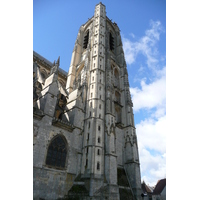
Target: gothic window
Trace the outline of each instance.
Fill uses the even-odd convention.
[[[115,79],[119,79],[119,73],[117,69],[115,67],[114,73]]]
[[[99,109],[101,109],[101,103],[99,106]]]
[[[87,168],[88,164],[88,159],[86,159],[86,163],[85,167]]]
[[[93,97],[93,93],[91,93],[91,99]]]
[[[119,73],[117,69],[115,67],[114,74],[114,85],[117,87],[121,86],[119,84],[120,81],[119,78]]]
[[[99,118],[101,118],[101,114],[99,114]]]
[[[99,132],[101,128],[99,124],[98,128]]]
[[[115,119],[116,123],[122,122],[121,121],[121,110],[120,106],[115,105]]]
[[[120,93],[117,91],[115,91],[115,99],[118,103],[122,102],[120,100],[121,98]]]
[[[92,90],[94,87],[94,85],[92,85]]]
[[[97,155],[100,155],[100,149],[97,150]]]
[[[102,142],[101,141],[99,136],[98,139],[98,143]]]
[[[109,36],[110,44],[110,49],[111,51],[114,50],[114,39],[111,33],[110,34],[110,38]]]
[[[89,31],[88,31],[85,36],[84,38],[83,47],[85,50],[87,48],[89,37]]]
[[[99,90],[101,90],[101,86],[100,85]]]
[[[89,140],[89,134],[88,132],[88,136],[87,140]]]
[[[90,128],[90,122],[89,120],[88,129]]]
[[[94,81],[94,77],[92,77],[92,81]]]
[[[92,107],[92,102],[90,102],[90,107]]]
[[[100,162],[97,162],[97,170],[100,170]]]
[[[63,138],[63,137],[59,135],[59,136],[54,137],[50,144],[48,148],[46,160],[46,165],[53,167],[60,168],[64,168],[65,166],[67,151],[66,143]]]

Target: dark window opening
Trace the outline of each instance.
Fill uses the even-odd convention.
[[[99,132],[101,128],[99,125],[98,128]]]
[[[61,136],[58,136],[53,139],[48,148],[46,160],[46,165],[60,168],[64,168],[65,167],[66,157],[67,153],[66,144],[64,140]]]
[[[100,162],[97,162],[97,170],[100,170]]]
[[[114,39],[111,33],[110,34],[110,49],[111,51],[114,50]]]
[[[85,165],[86,169],[88,165],[88,159],[86,159],[86,167]]]
[[[84,38],[83,48],[86,49],[88,44],[89,36],[89,31],[88,31]]]
[[[100,137],[98,137],[98,143],[100,143]]]
[[[97,155],[100,155],[100,149],[97,150]]]

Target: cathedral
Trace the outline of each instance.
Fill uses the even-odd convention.
[[[138,200],[142,199],[140,167],[137,138],[134,122],[133,105],[130,94],[128,76],[120,32],[118,25],[110,20],[106,15],[105,6],[101,2],[95,6],[94,16],[80,27],[72,54],[70,66],[68,73],[60,68],[60,57],[52,63],[34,51],[33,54],[33,199],[38,200],[64,199],[68,200],[72,199],[83,200]]]

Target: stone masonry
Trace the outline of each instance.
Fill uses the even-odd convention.
[[[134,123],[133,106],[129,89],[128,75],[120,33],[119,27],[106,16],[106,9],[104,4],[100,3],[95,6],[94,16],[80,27],[72,55],[70,67],[68,73],[59,68],[60,62],[60,58],[52,63],[44,58],[36,52],[33,53],[33,165],[33,197],[35,200],[44,199],[73,199],[98,200],[102,199],[117,200],[141,200],[141,181],[137,137]]]

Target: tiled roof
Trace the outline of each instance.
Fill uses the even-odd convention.
[[[164,179],[162,179],[158,181],[153,192],[153,194],[155,194],[156,195],[161,193],[166,186],[166,178]]]
[[[143,192],[148,193],[152,193],[152,191],[149,186],[148,187],[144,181],[143,182],[142,184],[141,184]]]

